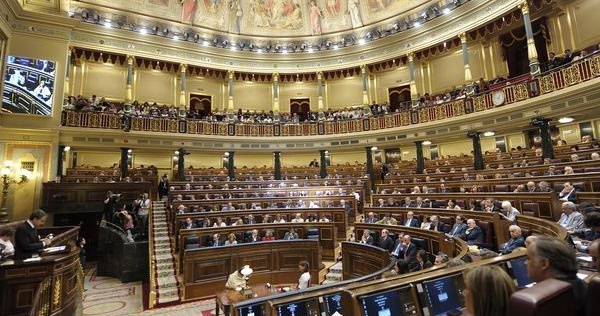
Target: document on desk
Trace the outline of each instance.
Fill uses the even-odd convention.
[[[577,259],[585,262],[589,262],[591,263],[593,261],[591,256],[587,256],[583,255],[581,256],[577,256]]]
[[[44,252],[51,253],[65,250],[66,248],[66,246],[58,246],[54,247],[50,247],[43,249]]]
[[[28,258],[23,260],[23,262],[35,262],[40,261],[43,259],[40,257],[31,257],[33,258]]]

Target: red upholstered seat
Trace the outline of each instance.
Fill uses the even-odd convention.
[[[576,311],[572,286],[569,283],[553,279],[548,279],[533,286],[514,293],[510,298],[508,311],[507,315],[516,316],[545,316],[549,315],[572,316],[576,316]]]

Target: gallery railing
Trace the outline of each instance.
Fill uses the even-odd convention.
[[[124,116],[120,114],[114,114],[65,110],[62,114],[62,126],[110,129],[121,129],[135,131],[205,135],[262,137],[281,136],[309,136],[342,134],[384,129],[430,122],[466,115],[514,103],[550,93],[596,78],[600,76],[600,53],[595,53],[570,64],[529,79],[513,83],[508,82],[505,86],[488,92],[427,107],[420,107],[385,115],[338,121],[324,121],[297,123],[251,123],[211,122],[199,120],[152,117]]]

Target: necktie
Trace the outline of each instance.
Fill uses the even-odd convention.
[[[394,252],[394,256],[398,257],[401,250],[401,245],[403,244],[399,243],[395,249]]]

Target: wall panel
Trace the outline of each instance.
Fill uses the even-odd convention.
[[[362,78],[358,76],[356,77],[351,77],[344,79],[331,80],[327,81],[326,91],[327,95],[326,103],[327,103],[329,109],[342,109],[349,106],[353,106],[362,105],[363,98],[362,89]]]
[[[81,94],[87,97],[94,95],[98,96],[98,98],[103,97],[109,100],[125,101],[126,95],[126,83],[127,69],[118,65],[98,63],[91,63],[89,62],[84,64],[83,90]]]
[[[175,98],[175,74],[151,70],[137,70],[136,73],[137,80],[136,87],[135,98],[141,103],[146,101],[150,103],[156,102],[161,105],[165,104],[169,105],[174,104]]]

